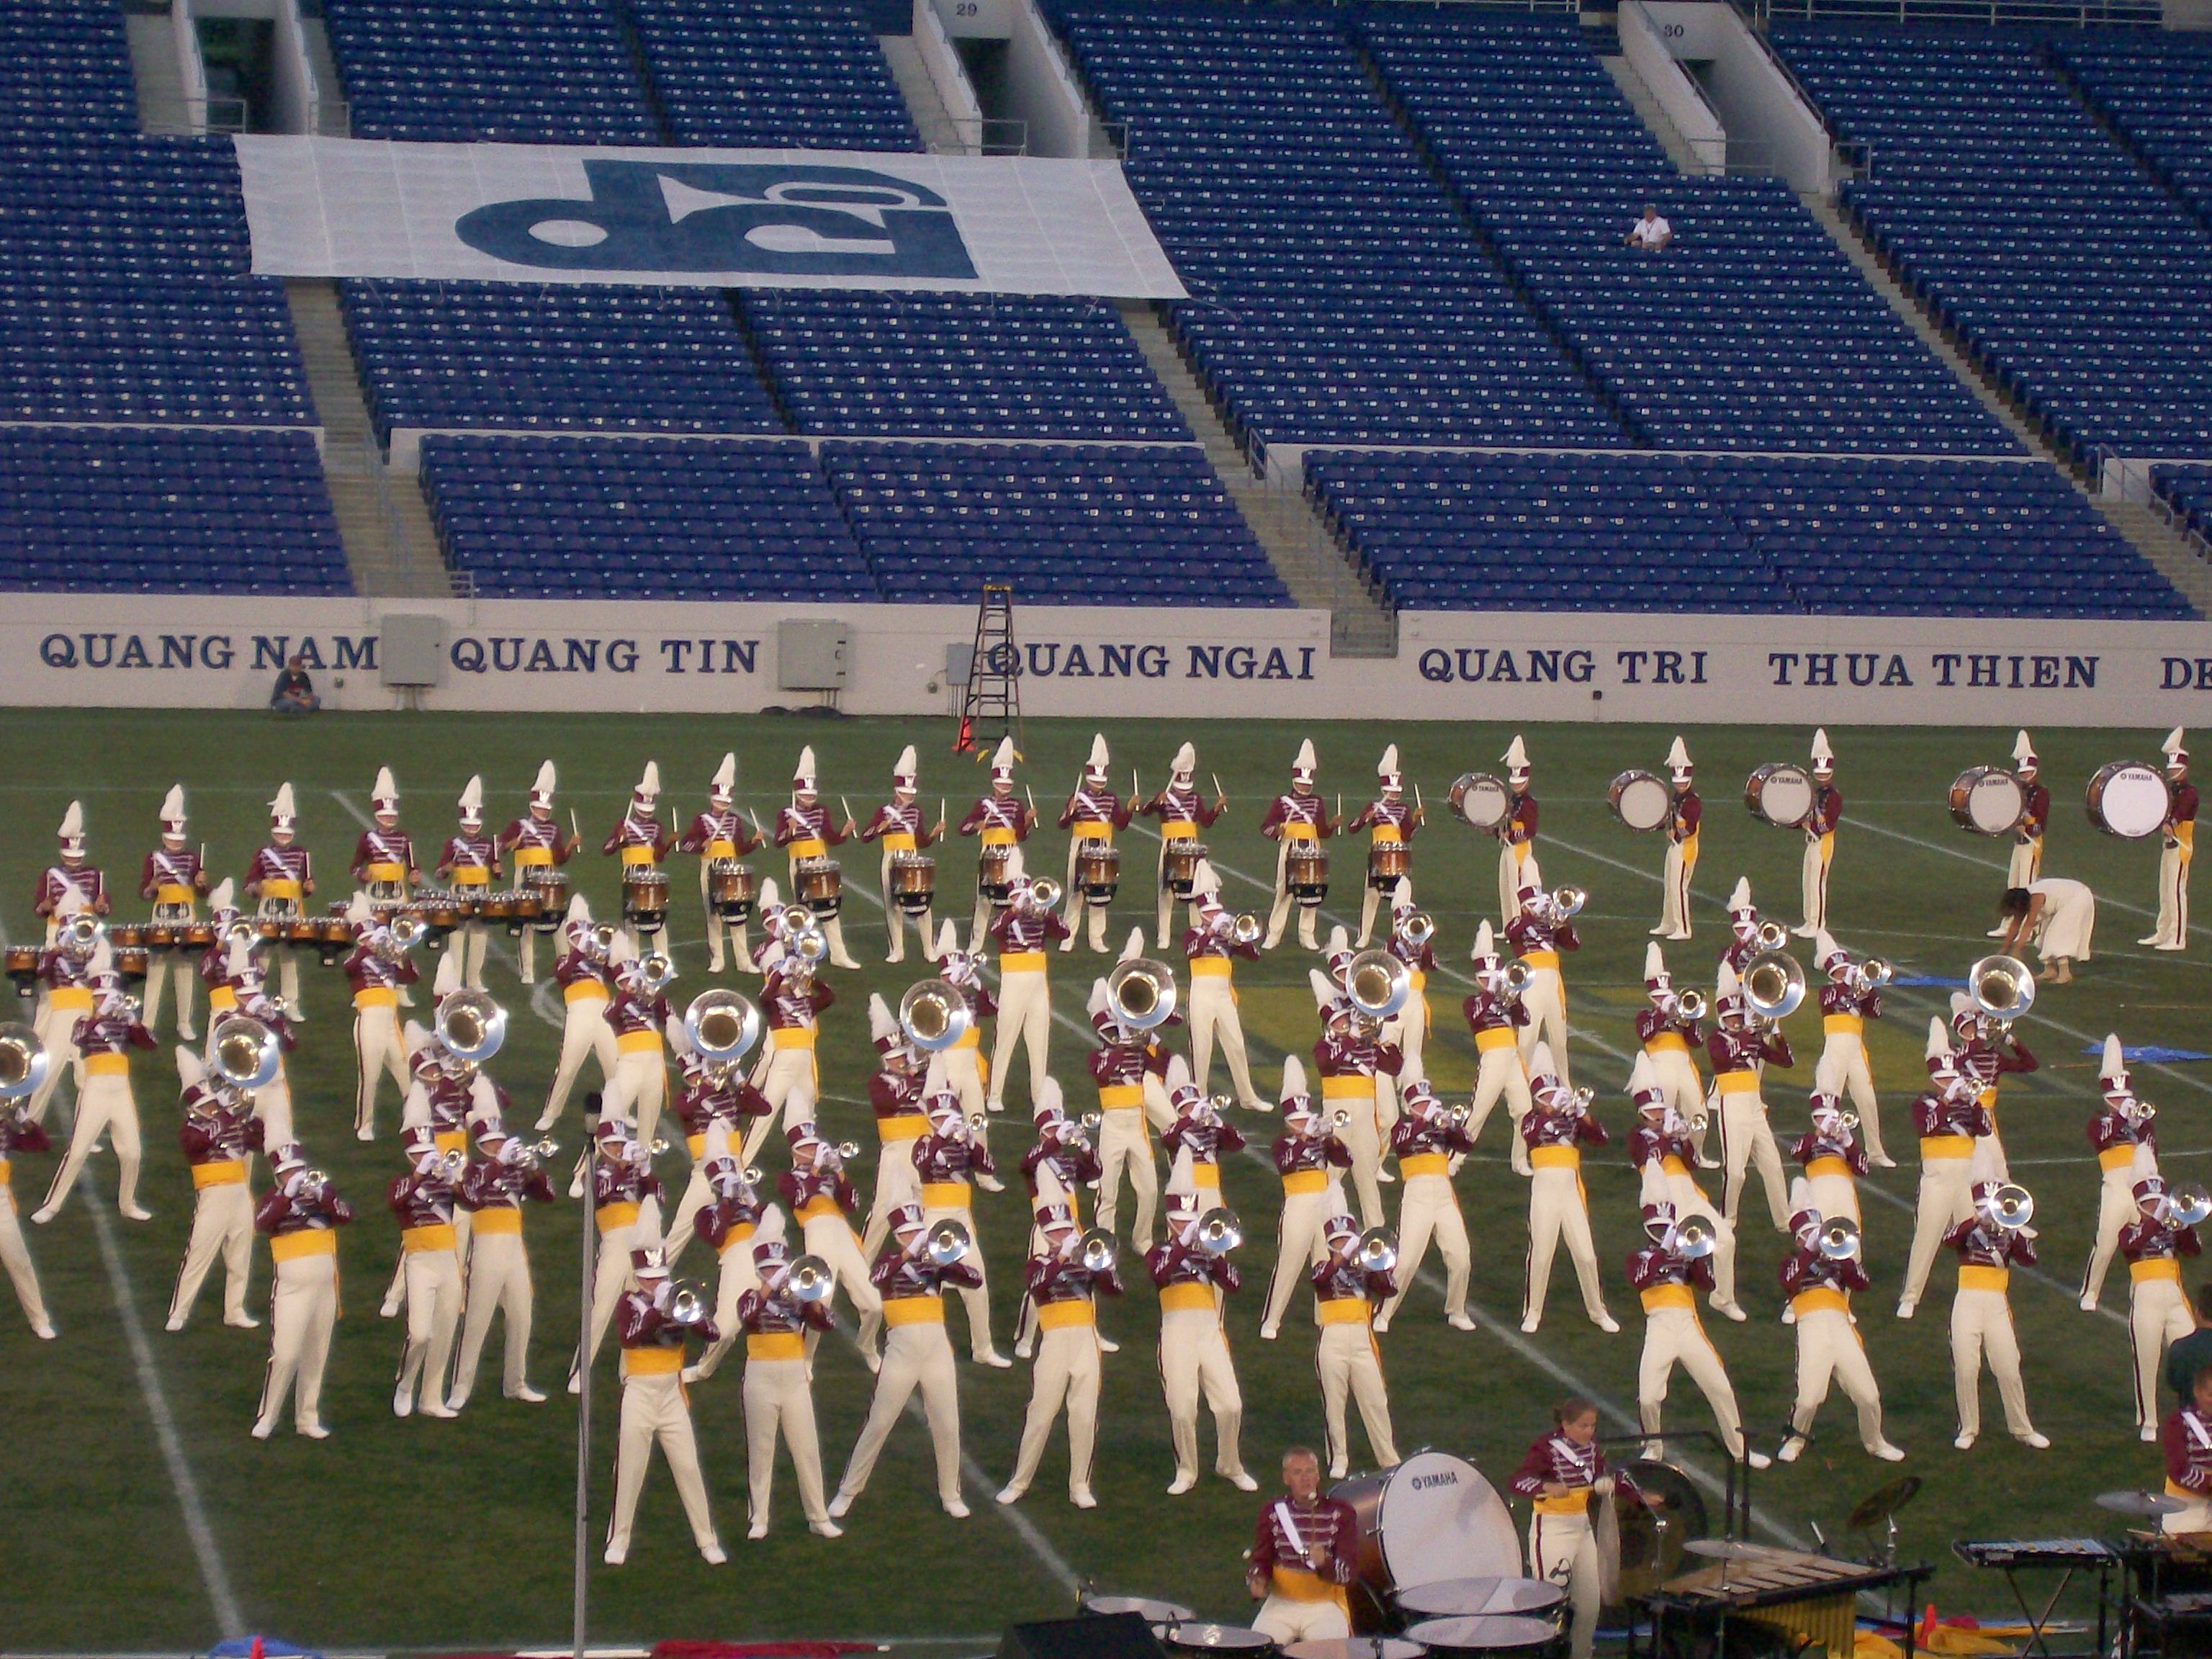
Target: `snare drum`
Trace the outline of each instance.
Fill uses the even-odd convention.
[[[112,960],[117,973],[128,979],[145,980],[149,971],[149,958],[148,951],[142,945],[113,949]]]
[[[931,854],[917,851],[894,852],[891,860],[890,882],[894,902],[903,915],[919,916],[931,910],[933,902],[935,876],[935,858]]]
[[[1208,857],[1207,844],[1187,836],[1164,842],[1161,867],[1162,885],[1178,900],[1188,901],[1192,897],[1198,868]]]
[[[525,878],[526,888],[536,896],[539,907],[535,923],[540,932],[556,932],[564,922],[568,903],[568,878],[564,872],[550,866],[529,866]]]
[[[793,879],[799,898],[817,916],[827,917],[837,915],[842,905],[842,869],[837,861],[824,856],[799,859],[793,866]]]
[[[19,995],[27,999],[35,995],[40,951],[36,947],[29,945],[10,945],[5,948],[5,971],[15,981]]]
[[[1285,860],[1285,884],[1287,890],[1304,908],[1317,908],[1327,896],[1328,860],[1326,849],[1316,842],[1300,840],[1290,844]]]
[[[1674,793],[1666,781],[1647,770],[1632,769],[1616,775],[1608,788],[1608,803],[1619,822],[1634,832],[1648,832],[1664,829],[1673,816]]]
[[[1450,1659],[1534,1659],[1565,1650],[1566,1639],[1553,1623],[1542,1619],[1516,1615],[1478,1615],[1430,1619],[1411,1626],[1407,1632],[1407,1639],[1421,1644],[1428,1652]]]
[[[1087,899],[1095,903],[1110,903],[1118,890],[1120,850],[1109,843],[1089,839],[1079,846],[1076,864],[1076,885]]]
[[[1372,842],[1368,852],[1367,875],[1369,885],[1378,892],[1389,895],[1395,891],[1396,883],[1410,872],[1410,847],[1403,841]]]
[[[708,867],[708,902],[718,917],[727,922],[744,922],[752,916],[757,899],[754,871],[733,858],[711,860]]]
[[[2088,785],[2085,804],[2089,820],[2100,830],[2122,839],[2143,839],[2160,834],[2171,808],[2171,789],[2161,770],[2146,763],[2124,761],[2109,763],[2096,773]]]
[[[1991,836],[2008,836],[2016,830],[2027,810],[2027,791],[2014,775],[1998,768],[1984,766],[1968,769],[1954,780],[1948,793],[1948,805],[1955,823],[1969,832]]]
[[[1506,823],[1513,812],[1513,796],[1504,781],[1490,774],[1466,773],[1455,779],[1449,788],[1449,799],[1451,808],[1473,828],[1486,832],[1496,831]]]
[[[627,866],[623,872],[622,904],[624,918],[632,921],[657,923],[667,914],[670,882],[665,872],[648,865]]]
[[[1013,848],[1007,844],[982,846],[979,853],[977,883],[979,893],[994,904],[1003,906],[1008,899],[1010,883],[1007,873]]]
[[[1746,782],[1745,804],[1753,815],[1774,826],[1786,829],[1801,827],[1812,812],[1816,792],[1809,775],[1802,768],[1790,763],[1772,763],[1759,767],[1751,773]]]

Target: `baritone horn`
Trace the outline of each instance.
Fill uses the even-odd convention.
[[[1399,1256],[1395,1236],[1385,1226],[1376,1226],[1367,1230],[1358,1237],[1352,1254],[1353,1265],[1364,1272],[1386,1273],[1395,1270]]]
[[[1819,1231],[1817,1243],[1818,1253],[1825,1259],[1839,1261],[1857,1259],[1861,1249],[1861,1236],[1859,1228],[1846,1217],[1838,1217],[1826,1222]]]
[[[423,936],[426,931],[424,924],[414,915],[402,915],[394,917],[386,926],[386,931],[394,948],[403,953],[411,949]]]
[[[229,1013],[216,1022],[210,1032],[209,1061],[220,1078],[234,1089],[249,1092],[265,1086],[275,1079],[281,1064],[281,1048],[276,1031],[264,1022],[244,1014]]]
[[[1705,1217],[1693,1215],[1680,1221],[1674,1231],[1674,1249],[1686,1259],[1696,1260],[1711,1255],[1717,1246],[1714,1227]]]
[[[1263,935],[1263,927],[1257,916],[1251,913],[1240,913],[1234,919],[1231,927],[1231,939],[1237,945],[1248,945],[1258,943]]]
[[[439,1002],[435,1020],[435,1034],[441,1045],[459,1060],[477,1065],[491,1059],[502,1047],[507,1030],[507,1013],[490,996],[480,991],[461,990],[450,993]]]
[[[1887,959],[1877,957],[1869,957],[1852,969],[1852,976],[1861,990],[1869,992],[1881,990],[1890,983],[1895,974],[1894,965]]]
[[[966,996],[956,985],[939,978],[915,983],[902,997],[897,1018],[905,1040],[917,1049],[928,1054],[955,1048],[973,1026],[973,1011]]]
[[[1398,933],[1410,947],[1418,949],[1428,944],[1437,932],[1437,923],[1430,913],[1416,911],[1399,924]]]
[[[1063,890],[1060,883],[1048,877],[1036,877],[1029,882],[1027,890],[1030,902],[1034,909],[1040,912],[1047,912],[1058,908],[1063,896]]]
[[[1801,963],[1780,949],[1765,949],[1747,961],[1741,980],[1747,1007],[1759,1018],[1770,1023],[1778,1022],[1795,1012],[1806,997],[1807,983]]]
[[[673,1323],[689,1326],[702,1322],[708,1316],[708,1305],[698,1289],[689,1281],[678,1281],[672,1291],[669,1317]]]
[[[1175,1012],[1179,997],[1171,969],[1156,960],[1139,958],[1119,963],[1106,978],[1106,994],[1109,1009],[1118,1024],[1141,1031],[1149,1031],[1164,1024]]]
[[[2195,1227],[2212,1217],[2212,1194],[2201,1184],[2191,1182],[2176,1186],[2168,1195],[2169,1219],[2175,1227]]]
[[[786,1285],[795,1300],[804,1304],[822,1302],[833,1295],[836,1281],[834,1271],[824,1258],[812,1255],[803,1255],[792,1262],[786,1279]]]
[[[1208,1212],[1199,1224],[1196,1243],[1201,1251],[1212,1256],[1221,1256],[1239,1247],[1243,1241],[1240,1218],[1232,1212],[1223,1206]]]
[[[51,1060],[33,1027],[19,1023],[0,1024],[0,1100],[22,1099],[35,1092],[42,1085],[51,1068]]]
[[[2032,1222],[2035,1208],[2034,1200],[2027,1188],[2015,1183],[2008,1182],[1999,1187],[1990,1199],[1989,1208],[1990,1219],[1998,1226],[2013,1231],[2025,1228]]]
[[[1391,1018],[1405,1006],[1411,994],[1410,970],[1406,963],[1387,951],[1372,950],[1357,954],[1344,970],[1344,983],[1347,997],[1357,1011],[1377,1021]]]
[[[957,1264],[969,1254],[973,1247],[972,1237],[965,1224],[956,1219],[946,1217],[928,1228],[924,1237],[924,1251],[931,1263],[941,1267]]]
[[[1680,1018],[1693,1022],[1705,1018],[1708,1007],[1706,1000],[1700,992],[1692,989],[1677,994],[1674,1000],[1675,1011]]]
[[[656,995],[663,991],[678,975],[672,959],[665,953],[654,951],[641,958],[639,963],[640,974],[647,990]]]
[[[1996,1024],[2008,1026],[2027,1012],[2036,999],[2036,984],[2032,969],[2021,959],[1998,954],[1978,959],[1968,971],[1969,991],[1980,1014]]]
[[[1589,896],[1586,890],[1571,885],[1564,885],[1551,893],[1552,905],[1561,920],[1571,919],[1581,912],[1588,904]]]
[[[759,1009],[742,994],[725,988],[706,991],[691,1001],[684,1015],[684,1029],[693,1047],[710,1066],[725,1067],[739,1063],[758,1043],[763,1022]]]
[[[1079,1265],[1086,1271],[1094,1273],[1109,1273],[1115,1268],[1118,1257],[1118,1242],[1114,1235],[1102,1228],[1093,1228],[1085,1231],[1079,1239],[1076,1255]]]

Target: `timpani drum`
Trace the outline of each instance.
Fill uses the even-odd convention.
[[[2027,810],[2027,791],[2015,775],[1999,768],[1981,766],[1969,769],[1955,777],[1948,792],[1948,806],[1955,823],[1966,831],[1990,836],[2004,836],[2016,830]]]
[[[917,917],[929,912],[933,905],[936,862],[933,855],[918,851],[898,851],[891,857],[890,884],[895,905],[902,915]]]
[[[1566,1651],[1566,1638],[1551,1620],[1520,1615],[1450,1616],[1424,1620],[1407,1628],[1407,1638],[1442,1659],[1534,1659]]]
[[[1386,895],[1394,892],[1397,881],[1408,874],[1410,868],[1410,848],[1404,841],[1371,842],[1368,854],[1367,878],[1369,887]]]
[[[1085,840],[1079,848],[1076,862],[1076,885],[1091,902],[1105,903],[1112,902],[1118,890],[1121,851],[1110,843],[1096,840]]]
[[[2142,839],[2160,834],[2172,805],[2171,788],[2160,769],[2143,763],[2121,761],[2106,764],[2094,775],[2087,787],[2085,804],[2089,821],[2104,832],[2123,839]]]
[[[1099,1617],[1134,1614],[1142,1619],[1156,1637],[1164,1639],[1173,1626],[1196,1620],[1195,1611],[1187,1606],[1162,1600],[1126,1595],[1085,1594],[1079,1599],[1079,1611],[1085,1615]]]
[[[565,920],[568,903],[568,878],[563,871],[549,866],[532,866],[526,870],[525,886],[536,896],[538,904],[535,924],[539,932],[556,932]]]
[[[1513,799],[1510,789],[1504,781],[1492,775],[1466,772],[1455,780],[1449,787],[1449,805],[1469,826],[1490,833],[1501,828],[1513,813]]]
[[[1401,1637],[1375,1635],[1338,1638],[1319,1638],[1291,1644],[1281,1650],[1285,1659],[1421,1659],[1427,1650],[1420,1643]]]
[[[836,916],[842,906],[842,869],[837,861],[824,856],[801,858],[793,866],[793,878],[798,898],[817,917]]]
[[[1261,1659],[1276,1650],[1276,1644],[1264,1633],[1249,1628],[1220,1624],[1189,1622],[1176,1625],[1162,1640],[1170,1652],[1180,1655],[1200,1655],[1226,1652],[1243,1656],[1243,1659]]]
[[[1788,829],[1801,827],[1812,812],[1815,799],[1815,787],[1808,771],[1791,763],[1772,763],[1759,767],[1749,775],[1745,787],[1745,805],[1753,814],[1772,826]]]
[[[977,883],[979,893],[995,905],[1002,907],[1008,902],[1011,884],[1008,872],[1012,863],[1012,846],[1005,844],[984,845],[979,851]]]
[[[1425,1618],[1498,1615],[1550,1616],[1565,1602],[1565,1589],[1544,1579],[1515,1577],[1477,1576],[1435,1581],[1399,1590],[1393,1598],[1400,1612],[1410,1623]]]
[[[670,880],[665,872],[647,865],[626,866],[623,874],[622,894],[623,914],[627,921],[657,927],[668,911]]]
[[[757,898],[754,871],[734,858],[719,858],[710,861],[707,872],[708,902],[717,916],[726,922],[743,923],[751,919]]]
[[[1664,829],[1673,817],[1674,795],[1668,782],[1650,771],[1632,768],[1615,776],[1608,788],[1608,804],[1618,821],[1632,831],[1649,832]]]
[[[1316,841],[1299,840],[1290,843],[1285,861],[1285,884],[1287,891],[1305,908],[1318,908],[1325,899],[1328,890],[1328,857],[1326,848]]]
[[[1176,899],[1188,902],[1193,896],[1198,869],[1209,855],[1206,843],[1190,837],[1180,837],[1164,843],[1161,867],[1162,885]]]
[[[1355,1630],[1378,1628],[1392,1593],[1442,1580],[1482,1577],[1518,1577],[1522,1570],[1521,1547],[1510,1511],[1496,1490],[1473,1464],[1450,1454],[1423,1449],[1391,1469],[1339,1483],[1329,1494],[1350,1504],[1359,1520],[1360,1534],[1354,1576],[1362,1593],[1352,1598]]]

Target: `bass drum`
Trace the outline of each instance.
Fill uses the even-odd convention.
[[[1755,816],[1775,827],[1799,828],[1812,811],[1816,796],[1810,775],[1801,767],[1788,763],[1771,763],[1756,769],[1746,781],[1745,800],[1747,809]]]
[[[1330,1495],[1351,1504],[1360,1522],[1358,1552],[1351,1601],[1355,1631],[1370,1633],[1387,1627],[1391,1592],[1440,1580],[1481,1577],[1518,1577],[1523,1571],[1521,1547],[1510,1512],[1497,1491],[1472,1463],[1449,1454],[1424,1449],[1390,1470],[1339,1483]]]
[[[1614,1472],[1656,1504],[1620,1502],[1616,1505],[1619,1520],[1618,1602],[1609,1602],[1600,1615],[1601,1625],[1627,1617],[1627,1605],[1633,1598],[1649,1595],[1680,1572],[1686,1544],[1709,1536],[1709,1520],[1704,1497],[1679,1468],[1656,1459],[1641,1459],[1617,1467]]]
[[[1466,823],[1478,830],[1494,831],[1504,823],[1513,811],[1513,799],[1508,785],[1492,775],[1469,773],[1462,775],[1449,786],[1449,804]]]
[[[1608,788],[1608,803],[1619,821],[1632,831],[1648,832],[1663,829],[1674,814],[1674,792],[1666,781],[1647,770],[1630,769],[1616,776]]]
[[[2015,775],[2001,769],[1984,766],[1969,769],[1954,780],[1948,792],[1948,805],[1954,820],[1963,830],[1990,836],[2003,836],[2014,832],[2027,811],[2027,792]]]
[[[2087,787],[2085,805],[2090,822],[2103,831],[2124,839],[2143,839],[2160,834],[2171,805],[2171,789],[2160,770],[2144,763],[2124,762],[2111,763],[2095,773]]]

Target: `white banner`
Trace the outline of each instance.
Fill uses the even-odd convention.
[[[1170,299],[1186,295],[1115,161],[866,152],[685,149],[405,143],[244,134],[236,137],[256,274],[690,286],[915,289]]]
[[[2212,624],[1430,612],[1404,617],[1395,659],[1333,659],[1326,611],[1025,606],[1013,619],[1022,709],[1034,716],[1638,721],[2148,727],[2212,724]],[[975,614],[967,606],[708,605],[635,602],[271,600],[19,594],[0,618],[0,705],[259,708],[286,657],[300,654],[330,708],[391,709],[401,696],[383,684],[385,614],[434,614],[441,623],[436,682],[422,694],[422,706],[451,710],[745,713],[821,701],[818,693],[781,689],[777,654],[780,623],[830,620],[848,629],[848,680],[837,702],[853,714],[930,715],[954,712]]]

